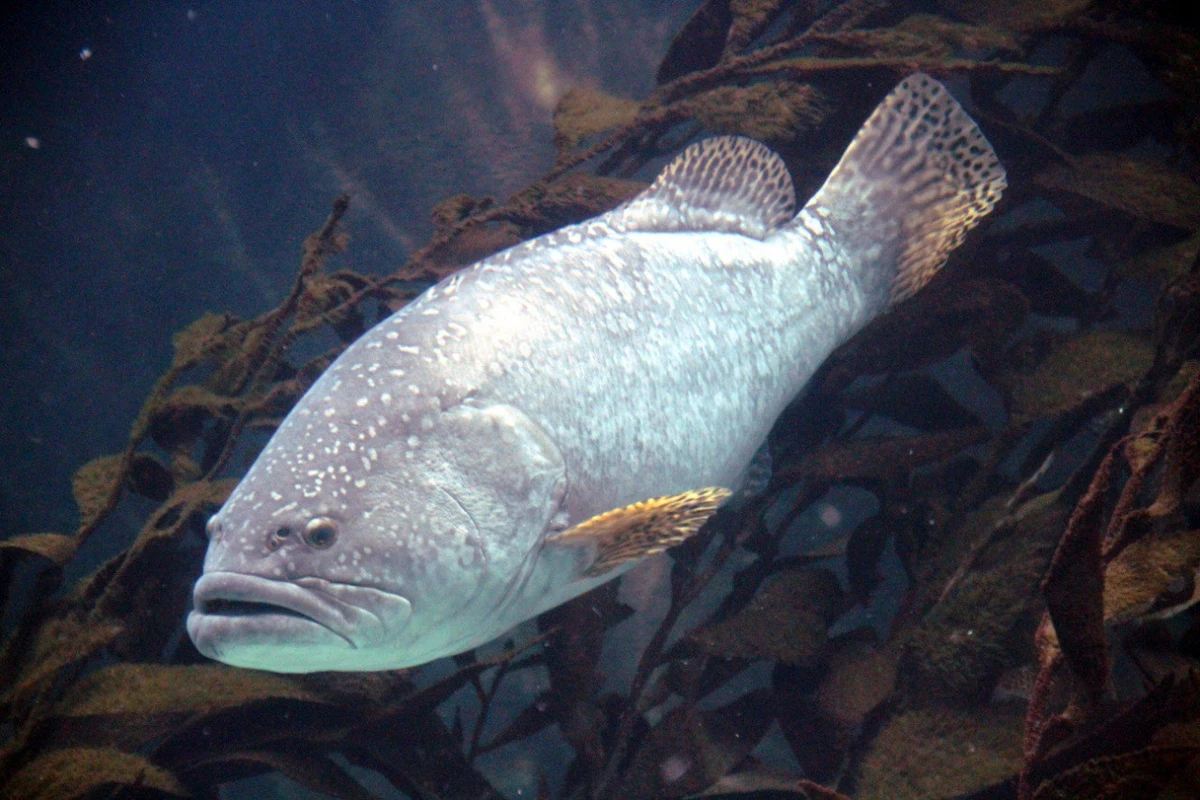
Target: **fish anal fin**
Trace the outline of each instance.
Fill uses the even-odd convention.
[[[546,543],[554,545],[594,547],[595,558],[584,573],[584,577],[600,576],[625,563],[658,553],[682,542],[697,532],[731,494],[730,490],[719,487],[709,487],[676,495],[653,498],[600,514],[548,539]]]
[[[762,240],[794,216],[796,203],[792,179],[785,165],[778,155],[761,143],[744,137],[723,136],[706,139],[691,145],[667,165],[648,188],[607,215],[606,220],[614,229],[624,232],[729,232]]]

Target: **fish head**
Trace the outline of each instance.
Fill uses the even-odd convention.
[[[366,671],[413,666],[468,649],[505,631],[505,612],[532,569],[547,528],[560,513],[566,489],[565,469],[558,448],[529,417],[509,406],[409,402],[400,410],[380,408],[380,414],[346,413],[328,401],[318,382],[282,425],[225,504],[208,523],[209,545],[186,628],[202,654],[231,665],[281,672]]]

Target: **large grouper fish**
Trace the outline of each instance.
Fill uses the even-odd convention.
[[[821,189],[797,215],[791,177],[779,157],[759,142],[739,137],[710,138],[687,147],[643,192],[610,212],[499,252],[445,279],[362,336],[333,363],[291,411],[209,526],[209,546],[186,629],[201,653],[232,665],[282,672],[381,670],[412,666],[477,647],[522,622],[618,576],[642,558],[679,542],[697,530],[737,488],[775,420],[831,352],[887,307],[919,290],[1001,196],[1006,175],[980,129],[938,81],[918,73],[901,82],[871,115]]]

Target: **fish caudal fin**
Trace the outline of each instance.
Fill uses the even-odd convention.
[[[1006,184],[1005,172],[992,148],[975,123],[940,82],[918,72],[903,80],[880,104],[865,123],[826,182],[804,210],[828,224],[853,257],[880,247],[895,259],[884,257],[880,264],[889,274],[871,277],[882,282],[890,302],[898,302],[914,294],[931,279],[973,226],[996,205]]]
[[[593,547],[594,559],[583,574],[586,578],[599,576],[627,562],[660,552],[685,540],[699,530],[703,525],[730,496],[730,490],[718,487],[711,487],[677,495],[661,497],[642,501],[598,515],[546,540],[548,544]]]

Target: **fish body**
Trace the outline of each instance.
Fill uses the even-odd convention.
[[[188,622],[188,633],[203,654],[231,664],[283,672],[390,669],[416,665],[481,645],[519,623],[605,582],[697,529],[740,482],[774,421],[832,351],[890,304],[921,288],[1004,189],[1004,172],[979,129],[939,83],[916,74],[900,84],[868,120],[820,192],[797,214],[790,176],[779,158],[760,143],[732,136],[706,140],[686,149],[644,193],[608,213],[510,248],[445,279],[361,337],[336,360],[298,403],[209,526],[210,544]]]

